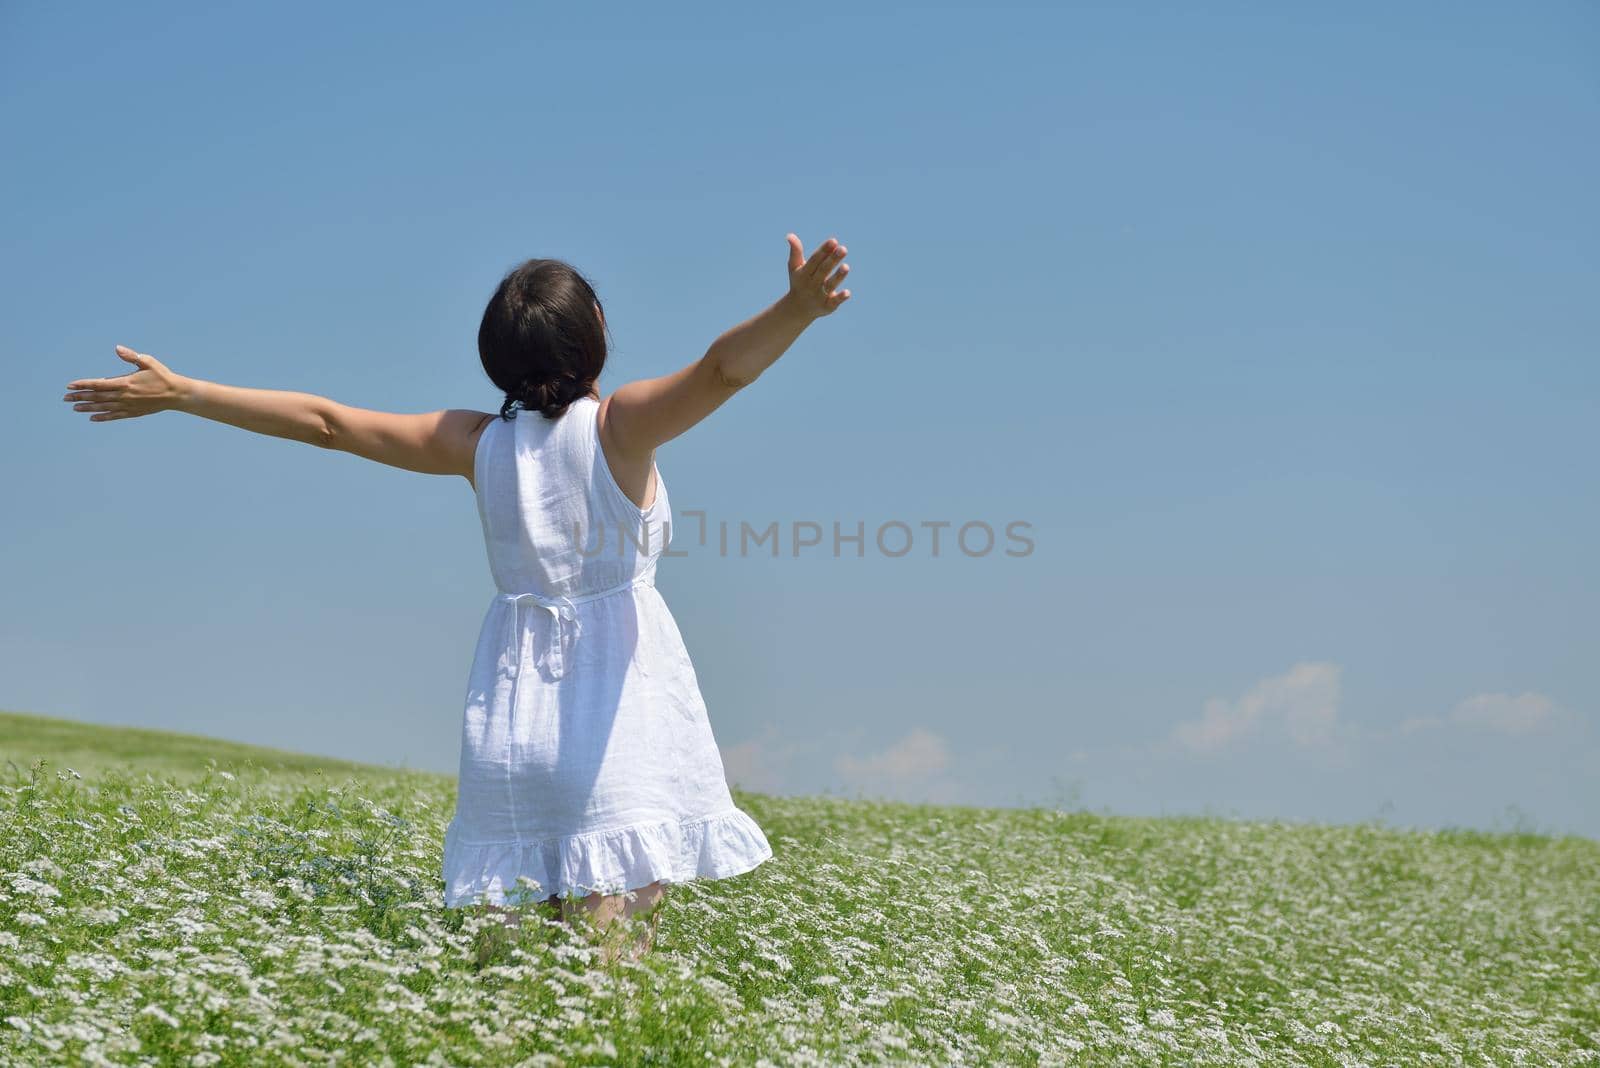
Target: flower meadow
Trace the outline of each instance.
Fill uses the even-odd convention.
[[[766,831],[776,856],[745,876],[672,886],[661,908],[655,948],[640,959],[605,963],[585,932],[530,910],[513,931],[479,908],[445,910],[439,873],[442,836],[454,802],[453,780],[430,773],[254,759],[224,741],[193,772],[108,757],[85,771],[5,738],[0,787],[0,1063],[84,1065],[827,1065],[1564,1065],[1600,1063],[1600,842],[1528,834],[1117,816],[1049,808],[991,809],[735,793]]]

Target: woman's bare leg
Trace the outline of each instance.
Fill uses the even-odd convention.
[[[633,944],[625,951],[635,961],[652,947],[659,917],[659,907],[665,895],[665,884],[657,881],[627,893],[606,895],[597,892],[582,898],[567,898],[552,894],[539,903],[559,912],[562,920],[570,924],[577,921],[593,928],[600,934],[605,963],[613,963],[624,951],[621,942],[622,928],[630,926],[632,920],[641,919]],[[480,944],[479,962],[480,968],[505,935],[504,929],[515,928],[519,922],[518,911],[510,906],[486,903],[486,908],[503,926],[486,935]]]
[[[617,919],[625,921],[620,927],[628,927],[635,918],[646,920],[628,955],[636,960],[651,947],[659,915],[658,907],[664,897],[665,887],[659,880],[624,894],[592,894],[580,899],[562,899],[563,918],[569,921],[580,915],[601,932],[609,936]],[[604,942],[604,958],[607,963],[614,961],[622,951],[614,937],[605,937]]]

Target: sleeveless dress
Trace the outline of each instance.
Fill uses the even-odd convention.
[[[554,420],[522,409],[509,421],[496,415],[479,434],[474,461],[474,485],[491,571],[497,589],[481,625],[464,704],[456,809],[444,835],[445,907],[542,899],[553,894],[619,893],[651,884],[738,876],[773,856],[768,841],[754,819],[734,805],[697,679],[675,621],[653,583],[657,562],[670,537],[670,504],[657,468],[651,508],[639,509],[616,484],[598,441],[598,401],[586,396]],[[539,888],[523,893],[517,877],[533,878]]]

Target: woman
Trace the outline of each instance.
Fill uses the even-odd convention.
[[[505,398],[498,414],[458,409],[406,415],[353,408],[313,394],[229,386],[180,375],[152,356],[118,345],[117,354],[137,368],[119,377],[69,382],[65,399],[98,423],[172,409],[424,473],[460,475],[473,486],[497,591],[480,629],[464,710],[456,812],[445,834],[443,870],[447,908],[483,901],[507,919],[531,880],[568,921],[580,913],[604,930],[617,918],[650,915],[637,950],[648,949],[665,885],[698,877],[724,878],[749,871],[773,854],[759,826],[733,804],[696,678],[674,620],[654,585],[655,567],[668,539],[670,511],[654,450],[695,426],[774,363],[810,324],[847,301],[845,248],[831,237],[806,258],[799,237],[788,234],[788,290],[768,308],[722,334],[699,359],[672,374],[628,383],[602,399],[596,385],[608,354],[603,307],[588,280],[562,260],[532,259],[505,275],[485,310],[477,337],[482,366]]]

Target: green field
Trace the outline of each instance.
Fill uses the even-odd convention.
[[[350,764],[200,738],[0,713],[0,1064],[742,1065],[957,1064],[1567,1065],[1600,1062],[1600,841],[1523,834],[1115,816],[1053,809],[986,809],[734,793],[765,830],[776,856],[748,875],[672,887],[662,908],[656,949],[641,961],[604,965],[579,931],[534,921],[479,966],[481,909],[444,911],[438,860],[455,793],[451,777]]]

